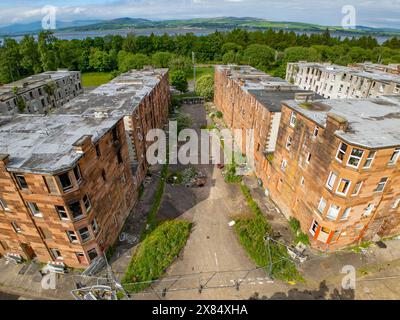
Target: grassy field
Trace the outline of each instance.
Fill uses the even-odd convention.
[[[158,279],[176,258],[184,247],[189,236],[192,224],[186,221],[171,220],[163,223],[156,227],[153,232],[144,239],[133,256],[126,273],[122,280],[122,283],[125,289],[130,292],[138,292],[150,286],[150,281]]]
[[[83,73],[82,75],[82,79],[83,87],[97,87],[108,82],[113,78],[111,74],[112,73],[102,72],[93,72],[91,73]]]

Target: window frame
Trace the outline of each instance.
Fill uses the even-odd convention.
[[[380,193],[383,192],[389,179],[388,177],[385,177],[381,178],[381,179],[377,185],[376,189],[374,189],[374,192]],[[383,186],[381,190],[378,190],[379,188],[383,183]],[[381,181],[384,180],[384,182]]]
[[[66,230],[66,233],[68,238],[71,243],[79,243],[79,239],[78,236],[75,231],[70,230]],[[74,237],[75,239],[71,238]]]
[[[91,241],[91,234],[89,229],[88,226],[84,226],[86,227],[83,227],[78,230],[79,238],[80,238],[82,243],[85,243],[89,241],[90,239]],[[81,230],[83,230],[83,229],[87,229],[88,230],[84,232],[82,233],[81,234]],[[84,239],[82,235],[84,235],[82,234],[87,235],[87,238]]]
[[[85,217],[85,213],[82,207],[81,201],[79,200],[74,200],[76,201],[72,201],[67,204],[68,208],[68,210],[71,214],[72,220],[74,221],[78,221],[84,218]],[[74,217],[73,210],[71,210],[71,205],[76,203],[79,204],[80,212],[81,210],[81,215]]]
[[[400,148],[396,148],[392,154],[390,159],[388,163],[388,165],[392,166],[396,164],[400,156]]]
[[[92,210],[92,206],[89,196],[86,194],[85,194],[82,199],[82,201],[84,205],[86,213],[90,212],[91,208]],[[87,206],[87,201],[89,204],[89,206]],[[85,200],[86,197],[86,202]]]
[[[326,218],[332,221],[336,221],[338,217],[341,210],[341,207],[336,205],[332,203],[329,208],[326,215]],[[335,217],[328,215],[333,211],[332,208],[335,207],[338,209],[334,212],[336,212],[336,216]]]
[[[336,160],[340,162],[340,163],[344,163],[343,162],[347,153],[348,147],[349,147],[347,143],[341,142],[336,153],[336,157],[335,155]],[[337,156],[340,154],[341,154],[343,155],[343,159],[341,159]],[[344,151],[342,150],[342,146],[346,146]]]
[[[325,197],[321,197],[317,208],[318,212],[322,214],[324,213],[327,205],[327,201],[323,198]],[[321,205],[323,202],[322,211],[321,209]]]
[[[314,237],[319,226],[319,222],[318,224],[317,220],[314,219],[311,225],[309,230],[310,234]],[[314,231],[314,227],[315,225],[315,229]]]
[[[358,169],[362,160],[362,159],[364,155],[364,150],[357,148],[352,148],[349,156],[347,160],[347,161],[346,165],[352,168]],[[357,156],[353,155],[353,151],[356,151],[354,150],[358,150],[362,152],[361,156]],[[356,166],[352,164],[350,164],[350,161],[353,159],[358,159],[358,162]]]
[[[292,143],[293,143],[293,139],[289,134],[286,141],[286,145],[285,146],[288,151],[292,150],[291,149]]]
[[[281,165],[281,169],[283,172],[287,172],[286,171],[288,165],[288,161],[286,159],[282,159]]]
[[[22,233],[22,229],[15,221],[11,221],[11,223],[10,223],[15,233],[20,234]]]
[[[351,180],[344,178],[340,178],[338,185],[336,189],[336,191],[335,193],[339,195],[347,196],[348,193],[352,184]],[[345,190],[345,192],[340,192],[339,189],[340,188],[343,181],[344,181],[348,182],[347,186]]]
[[[355,185],[355,186],[351,194],[351,196],[358,196],[360,193],[362,187],[364,183],[364,181],[358,181]],[[358,188],[357,190],[357,186],[359,186]]]
[[[65,206],[57,205],[54,206],[57,213],[60,219],[60,220],[65,221],[69,221],[71,220],[69,215],[68,211]],[[60,213],[61,212],[65,212],[66,218],[63,218]],[[64,209],[59,209],[59,208],[63,208]]]
[[[14,176],[17,182],[17,184],[20,190],[29,190],[29,187],[26,180],[25,176],[22,174],[17,173],[15,174],[14,175]],[[20,178],[24,179],[22,184]],[[25,185],[26,187],[22,186]]]
[[[69,170],[68,172],[67,172],[60,174],[57,175],[58,182],[60,183],[61,188],[64,193],[67,193],[73,190],[74,189],[74,185],[72,180],[71,177]],[[64,187],[61,178],[61,176],[67,176],[70,183],[71,184],[67,187]]]
[[[371,168],[373,162],[375,158],[377,151],[369,151],[368,155],[364,162],[363,169],[367,169]],[[366,165],[369,160],[370,162],[368,166],[366,166]],[[373,155],[371,158],[371,153],[373,153]]]
[[[326,185],[326,186],[329,190],[333,190],[334,186],[336,182],[336,180],[338,177],[338,176],[335,172],[331,171],[329,175],[325,185]],[[336,176],[335,177],[333,181],[332,186],[329,185],[329,183],[331,179],[332,176]]]
[[[348,220],[349,217],[352,210],[352,208],[350,207],[346,208],[345,208],[339,220],[342,221],[344,221]]]
[[[297,115],[295,111],[292,111],[290,116],[290,120],[289,123],[291,127],[295,127],[297,119]]]
[[[364,208],[362,216],[364,217],[368,217],[371,216],[372,212],[375,208],[375,204],[373,203],[369,203],[366,208]]]
[[[32,215],[32,216],[41,218],[43,217],[43,213],[40,210],[36,202],[31,202],[27,201],[26,203]]]

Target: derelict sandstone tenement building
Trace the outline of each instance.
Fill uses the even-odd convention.
[[[400,95],[400,78],[398,74],[383,71],[382,70],[389,70],[382,67],[380,71],[377,66],[373,67],[368,64],[360,64],[354,67],[348,67],[324,63],[302,62],[296,63],[288,63],[286,77],[287,81],[293,83],[306,90],[311,90],[321,95],[325,98],[332,99],[357,98],[370,98],[386,95]]]
[[[297,98],[301,101],[306,101],[314,98],[315,94],[313,92],[304,90],[296,86],[291,84],[280,78],[272,77],[250,66],[237,66],[233,65],[225,66],[216,66],[215,79],[215,91],[214,100],[216,105],[223,114],[224,121],[230,129],[254,129],[254,154],[246,154],[246,158],[252,157],[252,162],[255,166],[254,170],[263,183],[267,182],[266,174],[267,170],[269,156],[274,152],[278,133],[281,116],[281,101],[284,100]],[[243,130],[242,144],[241,147],[243,153],[246,153],[246,137]]]
[[[291,100],[283,102],[282,115],[276,150],[271,164],[268,168],[268,181],[266,186],[269,194],[287,217],[294,216],[301,222],[302,229],[309,234],[314,246],[324,250],[334,250],[364,240],[370,240],[376,235],[383,237],[400,233],[400,97],[390,97],[349,100],[318,100],[305,103]]]
[[[384,236],[400,233],[400,222],[397,218],[400,208],[400,180],[398,159],[400,152],[400,120],[399,97],[383,97],[379,99],[345,100],[317,100],[307,93],[292,93],[292,97],[287,98],[276,88],[271,92],[265,84],[270,77],[249,67],[238,67],[230,66],[217,68],[216,75],[215,103],[223,113],[225,121],[230,128],[255,128],[255,174],[260,179],[265,190],[278,205],[287,217],[293,216],[300,220],[302,229],[309,234],[314,246],[323,250],[336,249],[363,239],[370,239],[376,234]],[[257,94],[252,93],[251,87],[259,88]],[[268,91],[271,95],[267,100],[262,98]],[[276,124],[273,120],[273,116],[279,116]],[[275,102],[275,109],[270,108]],[[259,106],[270,106],[263,109]]]
[[[168,69],[130,71],[59,109],[57,113],[46,116],[23,115],[1,118],[0,135],[1,168],[0,175],[0,253],[20,256],[26,259],[36,257],[43,262],[60,262],[72,267],[83,267],[114,243],[123,225],[124,221],[136,202],[139,188],[147,171],[147,165],[144,155],[146,149],[145,133],[153,127],[161,128],[167,119],[169,103]]]
[[[19,113],[36,114],[41,114],[49,112],[65,104],[83,92],[81,80],[81,73],[77,71],[57,70],[59,71],[50,71],[35,75],[4,85],[0,85],[0,114],[5,115],[11,115]]]

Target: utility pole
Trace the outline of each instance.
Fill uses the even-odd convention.
[[[195,56],[195,52],[192,52],[192,61],[193,65],[194,81],[194,90],[196,90],[196,69]]]

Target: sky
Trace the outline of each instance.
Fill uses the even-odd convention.
[[[254,17],[263,18],[274,21],[291,21],[312,23],[324,25],[340,25],[344,15],[342,11],[343,6],[352,5],[355,9],[356,24],[373,27],[385,27],[400,28],[400,0],[254,0],[80,0],[55,0],[51,1],[35,0],[0,0],[0,25],[7,25],[15,23],[27,23],[41,20],[45,14],[41,9],[48,4],[57,7],[57,20],[66,21],[100,19],[110,19],[123,17],[142,18],[155,20],[229,16],[242,17]]]

